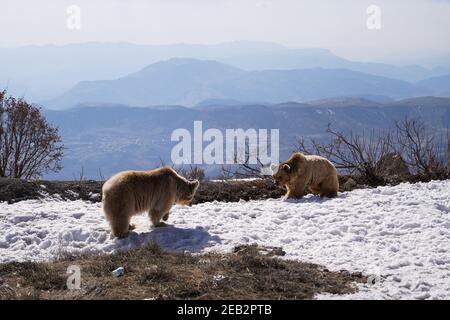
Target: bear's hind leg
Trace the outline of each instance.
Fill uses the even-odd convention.
[[[320,187],[320,197],[323,198],[323,197],[332,198],[337,196],[339,188],[339,185],[337,177],[333,176],[328,176],[325,180],[321,182]]]
[[[315,185],[311,185],[308,187],[311,193],[316,194],[320,194],[320,186]]]
[[[326,197],[327,198],[332,198],[337,196],[337,192],[331,191],[323,191],[320,193],[320,197],[322,198]]]

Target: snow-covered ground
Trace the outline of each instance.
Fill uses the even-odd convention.
[[[211,250],[229,250],[237,244],[258,243],[262,245],[281,246],[287,253],[286,257],[321,264],[332,270],[362,271],[374,277],[376,283],[361,286],[360,291],[354,295],[334,297],[324,295],[317,298],[362,298],[397,299],[403,298],[432,299],[450,299],[450,181],[409,184],[341,193],[337,198],[322,200],[312,195],[298,201],[267,200],[232,203],[213,202],[187,207],[174,207],[167,227],[152,229],[145,215],[135,217],[133,222],[137,224],[137,230],[128,238],[123,240],[111,239],[108,227],[101,211],[101,205],[80,201],[60,201],[53,199],[25,201],[10,205],[0,202],[0,261],[23,260],[45,260],[53,257],[62,251],[75,252],[105,252],[136,247],[155,239],[164,247],[199,252]]]

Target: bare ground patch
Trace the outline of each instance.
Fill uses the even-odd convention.
[[[311,299],[318,293],[348,294],[356,291],[356,283],[367,282],[367,277],[361,273],[339,272],[332,272],[321,266],[293,260],[279,259],[285,253],[279,248],[262,248],[255,245],[235,247],[234,252],[225,254],[213,253],[194,255],[184,252],[175,252],[163,251],[158,245],[152,244],[145,247],[128,251],[123,251],[108,255],[65,256],[51,263],[23,262],[15,262],[0,264],[0,299]],[[66,272],[69,265],[78,265],[81,269],[81,290],[68,290],[66,286],[67,276]],[[120,266],[125,267],[125,276],[114,278],[110,272]]]
[[[0,178],[0,201],[6,201],[9,203],[13,203],[25,200],[38,199],[48,196],[57,196],[64,200],[85,200],[93,202],[101,202],[101,192],[103,181],[86,180],[82,181],[28,181],[17,179],[12,179]],[[261,200],[273,198],[274,199],[282,197],[287,191],[283,188],[279,187],[270,179],[257,179],[248,181],[242,180],[206,181],[201,181],[200,185],[193,202],[195,204],[214,201],[227,202],[237,202],[241,200]],[[339,176],[341,188],[349,177]]]

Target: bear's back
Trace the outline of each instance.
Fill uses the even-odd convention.
[[[168,186],[172,179],[176,174],[174,170],[166,167],[156,169],[147,171],[126,171],[120,172],[113,176],[105,182],[102,189],[103,193],[114,190],[120,191],[124,191],[128,189],[135,190],[143,189],[147,189],[150,187],[154,187],[157,185],[160,187]]]
[[[305,157],[307,161],[314,169],[318,170],[325,170],[328,172],[335,173],[336,169],[332,162],[325,158],[321,156],[315,155],[305,155]]]

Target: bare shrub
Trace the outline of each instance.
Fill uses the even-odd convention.
[[[322,156],[333,162],[337,168],[353,175],[358,175],[362,177],[370,184],[378,184],[382,179],[378,165],[379,161],[392,151],[392,133],[388,131],[378,131],[372,130],[368,133],[364,132],[360,134],[356,134],[351,131],[347,134],[332,129],[330,124],[326,132],[330,135],[330,140],[327,144],[313,139],[306,141],[302,138],[297,140],[297,147],[299,151],[308,154],[314,154]]]
[[[257,164],[255,165],[249,164],[247,160],[246,162],[233,165],[222,166],[222,174],[221,176],[224,180],[236,178],[238,179],[253,178],[260,178],[262,179],[271,177],[263,174],[261,168],[263,168],[262,164]]]
[[[412,172],[427,179],[440,178],[446,177],[449,173],[449,169],[446,163],[445,156],[446,153],[444,149],[445,143],[444,136],[437,133],[426,128],[423,122],[417,119],[406,117],[401,121],[395,121],[396,131],[396,136],[394,147],[399,154],[402,154],[405,161],[412,170]],[[447,133],[447,139],[449,138]]]
[[[248,141],[245,141],[245,149],[239,155],[237,150],[233,157],[234,165],[222,165],[222,175],[225,179],[236,178],[256,178],[265,179],[272,177],[265,172],[266,167],[262,162],[259,157],[256,150],[252,151],[256,154],[253,154],[250,148]],[[254,164],[250,163],[252,159],[257,161]]]
[[[450,136],[448,131],[446,137],[426,128],[425,124],[419,119],[406,118],[400,122],[396,121],[394,130],[377,131],[371,130],[357,134],[353,132],[345,133],[333,130],[329,124],[327,131],[331,139],[328,143],[312,139],[306,140],[302,138],[297,140],[297,149],[306,154],[316,154],[327,158],[335,164],[337,168],[342,170],[349,174],[358,176],[365,182],[372,185],[378,185],[384,182],[387,174],[390,170],[386,170],[386,161],[392,161],[395,157],[402,166],[397,166],[398,174],[405,178],[410,172],[421,180],[444,179],[449,177],[449,167],[446,163],[445,154],[449,154],[449,149],[445,153],[446,138],[450,142]]]
[[[87,199],[88,197],[88,192],[86,186],[86,181],[84,173],[84,168],[82,165],[79,173],[78,176],[78,177],[74,175],[74,177],[75,187],[78,192],[80,198],[83,199]]]
[[[61,161],[64,149],[57,128],[51,126],[42,115],[40,109],[28,103],[22,99],[18,100],[12,97],[6,97],[6,91],[0,92],[0,177],[32,179],[37,178],[48,172],[58,172],[61,168]]]
[[[179,174],[190,180],[194,180],[203,181],[205,178],[205,170],[199,167],[190,165],[188,168],[185,167],[178,170],[177,170]]]

